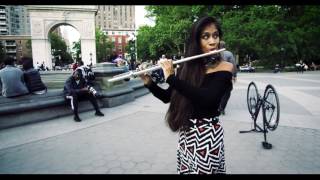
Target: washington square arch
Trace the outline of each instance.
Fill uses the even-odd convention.
[[[46,67],[52,69],[53,65],[51,53],[51,45],[49,41],[49,32],[53,30],[57,27],[61,25],[69,25],[76,29],[80,33],[81,47],[81,57],[84,64],[90,64],[92,59],[92,64],[95,65],[96,63],[96,56],[95,33],[95,15],[97,11],[97,6],[77,5],[72,6],[62,5],[28,5],[27,7],[29,12],[31,29],[32,52],[34,67],[38,63],[40,64],[44,62]]]

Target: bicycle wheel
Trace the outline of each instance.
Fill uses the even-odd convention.
[[[247,90],[247,103],[249,112],[252,116],[255,113],[256,109],[256,105],[258,101],[259,96],[258,94],[258,90],[256,84],[254,82],[250,82]]]
[[[278,125],[279,121],[280,113],[280,108],[279,99],[277,93],[275,89],[272,85],[268,84],[266,88],[264,94],[264,100],[262,108],[263,114],[263,118],[265,119],[266,127],[270,130],[272,131],[276,129]]]

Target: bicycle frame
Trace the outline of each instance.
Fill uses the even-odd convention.
[[[258,94],[258,98],[257,102],[255,106],[255,110],[256,110],[254,114],[251,114],[251,118],[253,119],[254,123],[254,128],[250,130],[246,131],[239,131],[240,133],[255,132],[264,132],[264,130],[256,123],[257,121],[258,116],[261,108],[263,104],[266,101],[262,98],[261,98],[260,94]]]
[[[267,96],[265,97],[266,96],[261,97],[259,93],[257,93],[257,102],[254,107],[255,107],[255,111],[254,113],[250,113],[252,118],[254,122],[254,128],[250,130],[246,131],[239,131],[239,133],[257,132],[263,132],[264,134],[264,140],[262,143],[263,147],[266,149],[270,149],[272,148],[272,144],[268,143],[267,140],[266,134],[268,131],[266,127],[266,119],[264,115],[263,118],[263,130],[257,123],[257,119],[260,112],[261,107],[267,109],[269,108],[270,104],[267,100]],[[265,104],[268,104],[268,106],[265,106]],[[251,100],[252,99],[248,100],[251,101]],[[273,112],[272,113],[273,115]]]
[[[274,105],[270,102],[268,101],[269,93],[275,93],[276,96],[277,97],[275,89],[271,85],[267,85],[265,89],[264,94],[263,96],[260,95],[257,89],[258,89],[254,82],[251,82],[248,87],[247,94],[247,99],[248,109],[252,119],[254,123],[254,125],[253,129],[246,131],[239,131],[239,133],[256,132],[263,132],[264,136],[264,140],[262,143],[263,148],[266,149],[271,149],[273,145],[267,142],[267,138],[268,128],[269,124],[267,125],[266,111],[269,111],[270,109],[274,110]],[[261,109],[262,108],[262,119],[263,128],[262,128],[257,124],[257,120]],[[257,95],[253,96],[249,96],[250,88],[250,87],[254,88]],[[276,98],[277,104],[277,108],[279,108],[278,105],[279,100]],[[272,111],[271,118],[273,115],[274,111]],[[274,91],[269,91],[269,88],[273,90]],[[275,120],[277,121],[276,124],[279,120]],[[276,125],[274,128],[276,128],[277,124]],[[277,118],[279,118],[278,115]],[[254,109],[255,111],[252,110]]]

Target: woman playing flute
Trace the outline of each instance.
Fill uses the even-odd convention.
[[[153,81],[148,74],[140,75],[145,85],[151,92],[156,97],[165,103],[170,103],[166,116],[167,123],[173,132],[179,132],[179,138],[177,150],[177,171],[181,174],[207,174],[226,173],[223,137],[223,129],[219,120],[219,113],[218,109],[221,98],[224,94],[232,85],[232,76],[233,64],[221,60],[221,56],[200,58],[182,64],[175,75],[172,60],[168,59],[163,59],[158,62],[164,72],[165,80],[169,85],[169,89],[162,89]],[[190,36],[188,40],[186,56],[188,57],[219,49],[219,43],[222,37],[222,33],[221,26],[215,18],[206,16],[197,20],[192,26]]]

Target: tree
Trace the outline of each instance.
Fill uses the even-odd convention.
[[[26,45],[27,51],[26,49],[27,53],[27,56],[32,56],[32,43],[31,39],[29,39],[26,41]]]
[[[54,33],[50,32],[49,35],[49,40],[51,43],[51,48],[53,51],[53,55],[54,57],[58,57],[55,62],[56,65],[63,65],[68,64],[73,62],[71,55],[67,52],[67,46],[65,42],[61,37]]]
[[[132,62],[136,61],[136,40],[134,39],[130,39],[128,42],[128,43],[125,48],[125,50],[130,56],[130,61]]]
[[[291,59],[287,59],[294,63],[301,59],[309,63],[313,61],[318,65],[320,62],[320,55],[318,52],[319,46],[320,48],[320,43],[318,39],[320,38],[320,21],[318,17],[320,12],[320,8],[317,6],[286,6],[282,8],[285,10],[286,27],[285,25],[286,31],[288,35],[288,39],[291,43],[288,49],[291,50],[285,54]]]
[[[113,47],[114,46],[113,44],[107,35],[102,31],[98,28],[96,28],[96,35],[95,33],[96,39],[96,46],[97,62],[103,62],[107,60],[109,55],[110,56],[111,56]]]
[[[184,54],[185,50],[185,42],[192,24],[195,20],[204,15],[214,16],[221,22],[224,35],[222,38],[226,43],[229,50],[239,57],[240,64],[255,60],[265,67],[274,67],[275,64],[290,65],[300,59],[308,62],[313,61],[319,64],[320,58],[318,51],[320,44],[320,20],[318,17],[320,10],[319,6],[303,6],[257,5],[221,5],[209,6],[198,5],[194,6],[146,6],[147,16],[155,19],[155,27],[143,26],[138,29],[137,44],[139,58],[158,58],[162,54],[171,55],[179,53]]]
[[[261,60],[261,64],[272,67],[276,64],[288,65],[292,65],[300,59],[309,60],[319,60],[319,54],[316,49],[319,47],[320,29],[318,14],[320,13],[319,7],[313,6],[280,6],[276,5],[264,6],[242,6],[235,8],[235,10],[229,10],[223,13],[222,21],[225,34],[225,40],[231,49],[241,56],[243,60],[248,54]]]
[[[138,58],[140,59],[147,60],[145,59],[156,58],[151,55],[151,51],[149,47],[150,47],[149,45],[152,41],[152,28],[149,26],[143,26],[139,28],[139,32],[137,36],[137,50]],[[129,52],[130,52],[131,45],[129,43],[126,47],[126,51]]]
[[[76,60],[78,61],[82,59],[80,59],[81,49],[81,41],[80,40],[76,42],[73,42],[73,47],[72,48],[75,52]]]
[[[5,47],[2,45],[4,44],[0,42],[0,65],[4,62],[5,54],[6,56]]]
[[[138,30],[139,32],[137,39],[138,47],[138,52],[139,58],[146,56],[143,58],[159,58],[162,54],[166,54],[170,56],[178,54],[180,55],[185,53],[185,49],[186,35],[188,33],[186,29],[189,29],[192,23],[193,18],[190,6],[147,6],[146,9],[148,13],[147,16],[150,17],[155,16],[156,21],[156,25],[153,27],[142,27]],[[145,50],[149,50],[148,54]]]

